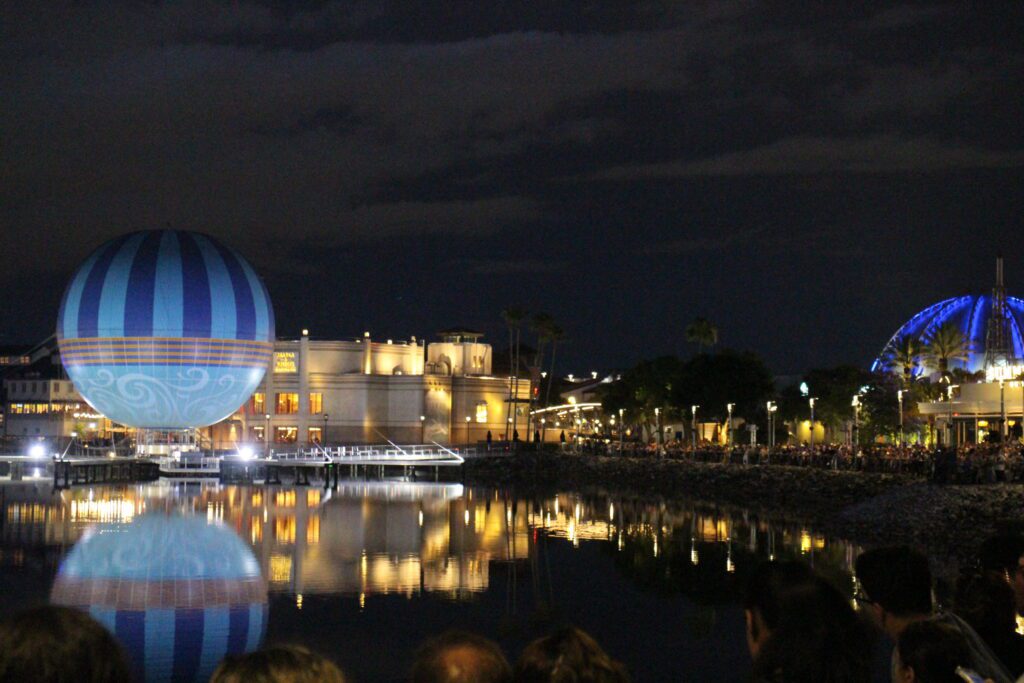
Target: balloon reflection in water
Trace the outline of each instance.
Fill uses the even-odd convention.
[[[267,587],[251,549],[230,529],[199,517],[153,514],[136,517],[129,525],[103,524],[92,527],[67,555],[60,568],[52,590],[51,603],[83,608],[115,634],[128,653],[138,676],[148,681],[206,681],[223,656],[258,649],[265,633],[267,621]]]

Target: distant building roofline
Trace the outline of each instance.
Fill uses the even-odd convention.
[[[483,332],[470,329],[466,327],[454,327],[438,331],[437,335],[443,339],[450,340],[454,338],[458,341],[464,339],[468,341],[475,342],[485,335]]]

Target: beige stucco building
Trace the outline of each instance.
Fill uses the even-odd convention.
[[[369,333],[355,340],[314,340],[306,334],[295,340],[277,340],[272,362],[264,380],[248,402],[233,417],[213,429],[211,434],[218,448],[240,443],[264,443],[268,432],[272,443],[378,443],[382,442],[459,444],[483,441],[489,431],[495,440],[500,440],[512,415],[509,406],[518,406],[517,429],[525,439],[530,388],[527,380],[519,379],[518,400],[509,402],[509,379],[491,376],[492,347],[479,341],[480,334],[456,330],[442,333],[440,342],[374,340]]]
[[[1024,404],[1024,384],[1019,381],[1006,380],[1002,382],[995,380],[953,386],[952,392],[948,392],[945,400],[919,402],[918,407],[920,414],[933,420],[943,442],[959,444],[983,442],[991,433],[1011,435],[1019,426]]]
[[[200,443],[220,449],[236,448],[243,444],[265,445],[268,432],[272,443],[302,445],[314,443],[352,444],[384,442],[462,444],[485,440],[489,430],[496,442],[502,440],[514,406],[519,412],[515,427],[525,440],[530,386],[527,378],[518,380],[517,400],[509,401],[510,379],[491,376],[492,349],[477,333],[451,329],[431,344],[412,338],[405,341],[372,339],[369,333],[353,340],[317,340],[304,333],[300,338],[276,341],[271,364],[260,387],[235,414],[218,424],[202,429]],[[3,434],[16,439],[46,440],[56,450],[63,450],[73,435],[87,442],[115,443],[134,431],[114,424],[89,406],[63,372],[56,343],[47,343],[46,352],[20,376],[4,380],[6,398]]]

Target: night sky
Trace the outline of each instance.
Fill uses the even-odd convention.
[[[891,333],[912,314],[935,300],[991,287],[996,252],[1005,251],[1009,293],[1024,295],[1024,4],[991,2],[892,4],[870,3],[427,1],[340,2],[0,3],[0,342],[34,342],[53,332],[61,293],[76,265],[99,243],[122,232],[168,226],[212,233],[243,252],[265,278],[276,308],[279,337],[309,328],[314,337],[426,337],[453,324],[480,327],[499,346],[505,337],[499,311],[512,304],[549,312],[566,330],[563,371],[620,368],[662,353],[689,354],[683,328],[697,315],[717,323],[723,346],[759,351],[778,374],[845,362],[867,365]]]

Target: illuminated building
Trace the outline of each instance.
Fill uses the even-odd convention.
[[[247,404],[233,418],[217,426],[215,441],[223,446],[244,441],[265,442],[267,429],[273,443],[379,443],[389,439],[398,443],[470,443],[484,440],[488,431],[499,441],[510,418],[509,378],[491,376],[492,346],[480,342],[481,333],[455,329],[439,333],[440,341],[428,343],[416,340],[373,340],[368,332],[354,340],[313,340],[305,333],[298,339],[276,341],[270,370]],[[530,387],[527,379],[518,382],[517,421],[524,438]]]
[[[509,417],[509,379],[491,375],[492,347],[480,341],[481,334],[463,330],[446,330],[437,342],[387,340],[375,341],[367,334],[355,340],[315,340],[304,334],[299,338],[276,340],[268,372],[253,394],[232,417],[203,430],[203,443],[230,450],[242,443],[265,443],[267,428],[273,443],[305,445],[312,443],[381,443],[388,439],[400,443],[462,444],[484,440],[489,430],[496,441],[501,440]],[[7,395],[5,433],[13,437],[44,438],[66,444],[72,433],[88,442],[132,432],[112,423],[86,403],[63,371],[54,339],[42,343],[38,361],[11,374],[3,381]],[[525,440],[530,380],[521,378],[518,384],[517,429]]]
[[[948,443],[980,443],[994,433],[1003,437],[1020,436],[1021,420],[1024,415],[1024,300],[1006,295],[1003,280],[1003,262],[1001,256],[997,261],[996,282],[991,294],[962,296],[945,300],[923,310],[898,329],[872,366],[872,371],[891,370],[898,373],[904,372],[893,359],[894,348],[905,338],[914,339],[921,354],[911,370],[912,377],[921,378],[933,370],[944,391],[941,400],[918,403],[919,412],[936,427],[939,440]],[[953,326],[967,344],[966,359],[951,359],[948,364],[951,372],[958,369],[975,376],[960,375],[960,381],[951,376],[939,377],[934,363],[925,365],[928,343],[942,326]]]
[[[970,346],[966,361],[954,360],[949,363],[950,369],[959,368],[971,373],[982,371],[1001,359],[1024,359],[1024,299],[1006,296],[1002,280],[1002,258],[997,265],[997,282],[991,294],[968,295],[946,299],[924,309],[912,317],[895,332],[871,367],[872,372],[889,369],[895,372],[902,372],[902,368],[894,367],[889,359],[893,348],[901,338],[908,337],[916,341],[921,348],[926,346],[934,333],[943,325],[954,324]],[[935,368],[927,367],[920,358],[911,371],[914,376],[919,378]]]

